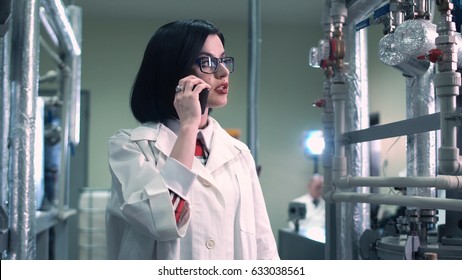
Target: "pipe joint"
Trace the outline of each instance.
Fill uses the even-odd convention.
[[[347,171],[347,162],[346,157],[340,156],[334,156],[333,159],[332,169],[334,181],[335,179],[336,178],[340,178],[346,175]]]
[[[449,175],[455,175],[460,174],[461,169],[460,171],[459,153],[459,149],[454,147],[440,147],[438,151],[439,168],[439,172],[440,174]]]
[[[436,178],[436,182],[435,187],[438,189],[456,189],[454,190],[462,191],[462,176],[452,176],[442,175],[438,175]]]
[[[334,23],[345,23],[346,18],[348,14],[348,12],[345,4],[345,0],[332,0],[331,2],[330,15]]]
[[[436,45],[449,44],[456,44],[456,36],[454,35],[441,35],[437,37],[436,37],[435,41]]]
[[[333,128],[334,118],[334,114],[332,113],[326,113],[321,116],[321,120],[324,125],[325,128]]]
[[[459,95],[459,88],[461,85],[461,74],[458,72],[439,72],[435,74],[434,78],[434,82],[436,89],[436,93],[438,97],[445,97],[455,96]]]
[[[439,72],[441,73],[436,73],[434,79],[435,87],[442,87],[455,86],[460,87],[461,85],[461,74],[458,72]]]
[[[331,91],[332,99],[335,100],[346,99],[346,96],[347,88],[345,84],[346,83],[333,83],[331,86]]]

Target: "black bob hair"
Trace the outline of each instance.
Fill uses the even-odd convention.
[[[139,69],[132,88],[130,102],[131,110],[134,116],[140,123],[151,122],[158,122],[162,123],[171,118],[178,118],[178,115],[173,105],[175,90],[179,80],[184,77],[193,73],[192,68],[200,52],[207,37],[214,34],[218,35],[224,46],[224,36],[214,24],[205,20],[191,19],[193,20],[180,20],[168,23],[159,28],[151,38],[147,46]]]

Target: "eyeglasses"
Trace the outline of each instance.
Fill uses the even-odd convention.
[[[212,74],[217,72],[220,64],[223,64],[228,70],[231,74],[234,70],[234,58],[232,57],[228,57],[218,58],[206,56],[204,57],[200,57],[194,62],[199,66],[201,71],[204,73],[208,74]]]

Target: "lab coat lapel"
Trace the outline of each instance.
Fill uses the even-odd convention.
[[[140,141],[144,140],[149,141],[154,141],[155,148],[157,149],[166,156],[170,155],[171,151],[172,150],[177,137],[175,133],[168,128],[162,124],[156,123],[145,123],[132,130],[131,139],[133,141]]]
[[[224,136],[225,131],[219,127],[218,123],[215,122],[215,128],[211,149],[215,152],[211,153],[207,161],[207,168],[196,158],[194,159],[193,164],[192,171],[205,180],[207,184],[218,186],[211,173],[213,171],[235,156],[238,152],[234,145],[225,137],[231,137],[226,134]],[[162,153],[167,156],[170,155],[177,138],[177,135],[167,127],[161,124],[151,123],[146,123],[132,130],[131,140],[136,141],[144,140],[151,141],[155,141],[155,147]]]
[[[177,135],[164,125],[150,125],[150,127],[155,129],[156,133],[149,135],[149,140],[155,140],[155,147],[162,153],[167,156],[169,156],[177,139]],[[206,181],[205,184],[217,186],[217,184],[210,172],[196,157],[193,162],[192,171]]]
[[[207,169],[212,172],[219,168],[227,162],[234,158],[240,151],[236,146],[233,140],[229,134],[225,130],[221,129],[216,123],[214,133],[211,145],[211,151],[209,157],[207,161]]]

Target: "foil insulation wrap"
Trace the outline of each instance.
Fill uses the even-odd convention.
[[[426,54],[430,50],[436,48],[435,40],[438,35],[436,31],[436,25],[432,23],[428,20],[420,19],[414,20],[407,20],[397,27],[394,33],[398,43],[396,46],[398,52],[410,57],[415,57]]]
[[[34,151],[36,127],[36,102],[38,90],[39,58],[39,16],[40,0],[16,0],[13,6],[12,43],[11,69],[12,91],[11,97],[10,144],[9,188],[11,193],[9,203],[10,231],[9,258],[23,260],[36,258],[36,211],[34,169]]]
[[[347,131],[352,131],[361,130],[369,127],[369,109],[367,63],[367,34],[364,29],[357,32],[350,25],[346,30],[346,36],[345,40],[347,45],[355,47],[347,49],[346,58],[348,64],[345,75],[347,81],[348,91],[346,103],[346,113],[345,118]],[[365,203],[341,203],[341,224],[340,238],[345,240],[339,241],[344,245],[340,250],[340,255],[341,259],[359,259],[359,240],[363,232],[370,227],[370,205]],[[369,147],[368,143],[356,143],[347,146],[347,163],[348,169],[347,173],[353,176],[364,177],[369,175]],[[347,191],[358,193],[369,193],[369,188],[365,187],[356,187]],[[347,240],[351,240],[352,244],[348,245]]]
[[[407,144],[406,148],[407,156],[407,164],[406,169],[408,177],[436,176],[437,162],[437,144],[435,130],[429,132],[416,134],[407,136]],[[435,71],[435,64],[430,64],[428,70],[422,75],[406,78],[406,102],[407,106],[406,117],[409,119],[421,116],[432,114],[436,112],[436,104],[434,86],[433,80]],[[407,188],[407,195],[412,196],[436,197],[436,188]]]
[[[383,37],[379,42],[379,59],[384,63],[391,66],[399,66],[403,64],[409,64],[409,61],[417,60],[417,57],[424,55],[432,49],[436,48],[435,40],[438,35],[436,32],[436,26],[427,20],[408,20],[397,27],[394,33],[389,34]]]
[[[0,169],[1,187],[1,206],[6,209],[8,198],[8,173],[9,157],[8,142],[10,118],[10,98],[11,94],[10,89],[11,88],[9,75],[10,71],[11,43],[11,32],[7,32],[6,35],[0,38],[0,86],[2,94],[0,98],[0,108],[1,112],[0,125],[0,155],[1,165]]]
[[[412,64],[419,64],[416,61],[418,57],[424,56],[431,50],[436,48],[435,41],[438,36],[436,26],[427,20],[408,20],[397,27],[395,32],[384,36],[379,42],[379,59],[384,63],[391,66],[400,66],[406,63],[408,68]],[[458,60],[457,65],[458,69],[462,69],[462,48],[458,48],[457,54]],[[458,46],[462,46],[462,36],[459,32],[454,35]],[[423,62],[427,60],[422,60]]]

